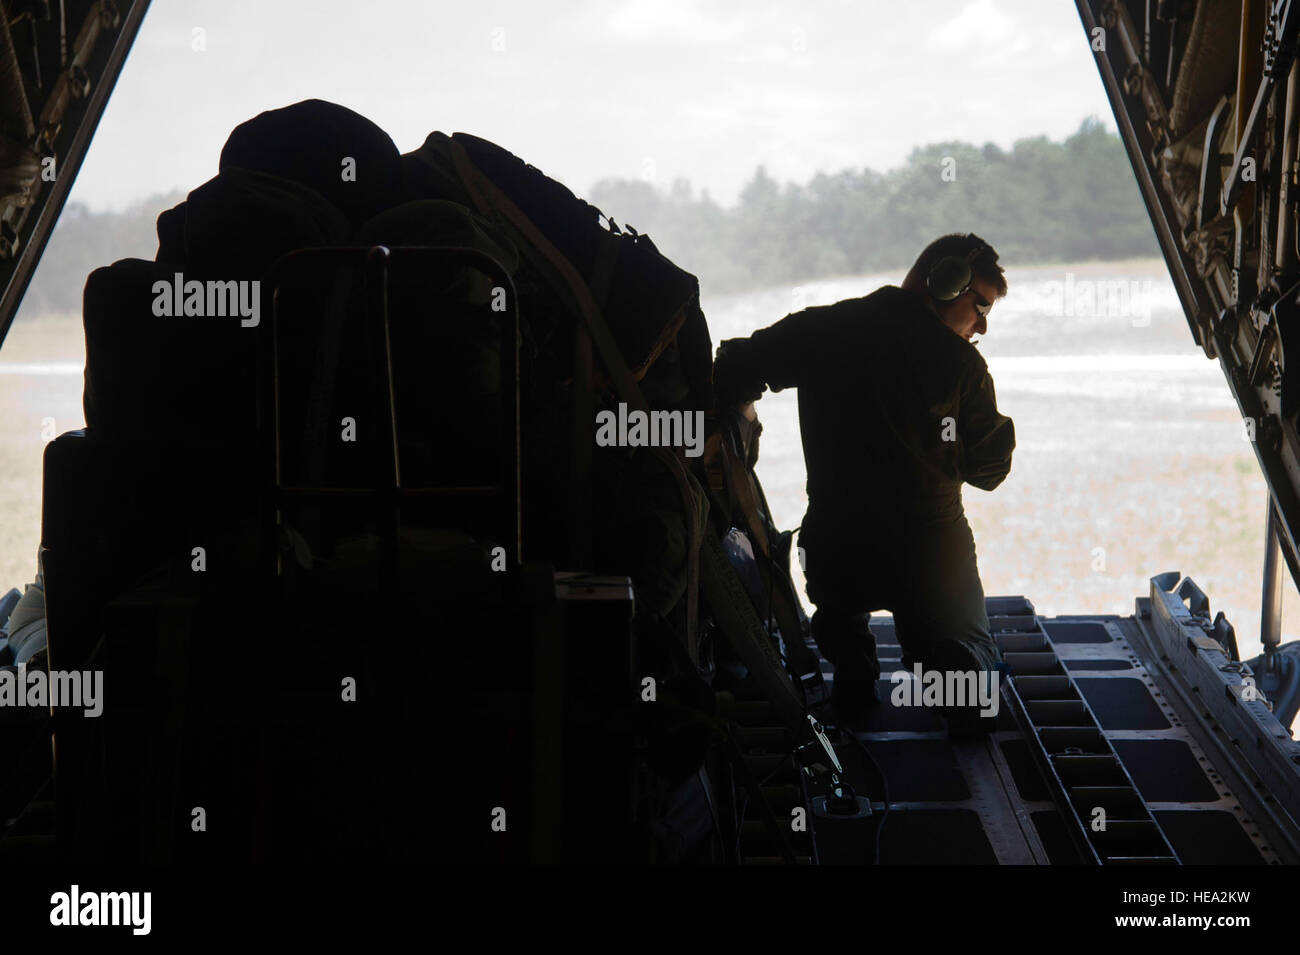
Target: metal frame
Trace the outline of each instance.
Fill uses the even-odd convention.
[[[1233,788],[1241,803],[1254,805],[1253,818],[1267,832],[1276,849],[1290,856],[1286,861],[1300,861],[1300,745],[1276,719],[1261,691],[1252,700],[1245,688],[1254,682],[1249,667],[1230,659],[1223,646],[1209,634],[1208,601],[1195,583],[1175,571],[1151,578],[1151,597],[1139,602],[1138,627],[1147,645],[1143,657],[1200,725],[1204,741],[1218,756],[1216,764],[1233,773],[1239,781]],[[1267,798],[1255,799],[1254,790],[1259,789]]]
[[[517,292],[508,271],[493,256],[469,246],[439,245],[435,246],[368,246],[301,249],[285,255],[270,268],[265,283],[272,293],[271,326],[271,358],[263,388],[272,408],[273,490],[279,518],[278,504],[288,496],[381,495],[392,509],[389,533],[394,533],[401,500],[419,496],[498,497],[502,510],[498,531],[509,544],[509,553],[515,566],[522,561],[522,540],[519,408],[519,355],[520,323]],[[502,316],[500,361],[503,413],[498,479],[494,484],[450,487],[408,487],[403,483],[398,438],[388,293],[391,270],[398,264],[430,263],[448,259],[465,263],[487,274],[507,290],[507,310]],[[367,317],[376,320],[376,333],[382,337],[384,387],[387,397],[388,427],[392,442],[392,485],[388,489],[291,486],[283,485],[281,417],[280,413],[279,292],[286,287],[320,288],[322,281],[344,270],[362,273],[367,282]],[[386,546],[395,547],[395,539]]]
[[[1023,730],[1031,754],[1069,826],[1071,838],[1084,859],[1095,864],[1154,863],[1181,863],[1178,857],[1075,680],[1074,674],[1064,667],[1052,641],[1037,615],[1033,617],[1033,629],[995,630],[994,636],[1012,668],[1010,679],[1004,684],[1004,695]],[[1107,855],[1101,839],[1079,812],[1076,792],[1081,789],[1095,790],[1093,798],[1132,803],[1133,818],[1109,819],[1104,833],[1115,831],[1115,826],[1133,828],[1148,827],[1166,851],[1151,855],[1128,857]],[[1066,733],[1074,730],[1100,739],[1099,752],[1052,752],[1053,746],[1043,739],[1046,732]],[[1032,704],[1054,702],[1072,692],[1076,722],[1058,723],[1048,717],[1036,718]],[[1065,766],[1077,767],[1080,772],[1109,769],[1115,782],[1069,783],[1063,773]],[[1054,694],[1049,699],[1038,696],[1039,691]],[[996,628],[998,618],[990,618],[991,627]]]
[[[1170,681],[1144,630],[1144,621],[1140,616],[1086,615],[1066,615],[1051,619],[1047,623],[1093,623],[1104,627],[1112,641],[1105,644],[1056,644],[1056,651],[1074,676],[1090,680],[1109,679],[1138,679],[1169,725],[1164,728],[1133,729],[1123,728],[1103,729],[1110,741],[1174,741],[1185,745],[1217,795],[1212,799],[1146,800],[1153,814],[1169,811],[1217,811],[1232,815],[1266,864],[1277,864],[1280,855],[1274,844],[1286,846],[1272,834],[1265,836],[1257,820],[1259,813],[1248,784],[1236,778],[1213,743],[1197,709]],[[1088,660],[1128,660],[1130,668],[1089,670]],[[1139,598],[1139,606],[1148,607],[1146,598]]]
[[[1272,656],[1281,643],[1282,593],[1282,571],[1279,521],[1271,496],[1267,504],[1267,513],[1265,533],[1265,553],[1263,573],[1263,586],[1261,600],[1261,642],[1267,659],[1272,663]]]
[[[1243,301],[1237,290],[1236,269],[1240,265],[1213,254],[1200,274],[1192,249],[1208,237],[1236,229],[1239,255],[1243,235],[1256,235],[1246,229],[1239,210],[1241,177],[1230,175],[1221,186],[1216,131],[1225,123],[1232,94],[1237,97],[1238,136],[1230,137],[1233,171],[1256,144],[1268,104],[1290,96],[1295,84],[1290,69],[1295,57],[1300,17],[1290,0],[1261,0],[1264,23],[1263,54],[1248,74],[1242,62],[1232,91],[1208,117],[1207,132],[1199,148],[1201,179],[1198,205],[1184,229],[1172,198],[1158,179],[1159,150],[1186,148],[1187,140],[1172,144],[1167,112],[1168,93],[1151,73],[1149,34],[1145,36],[1137,28],[1128,0],[1076,0],[1076,8],[1090,40],[1093,29],[1103,27],[1107,43],[1094,57],[1161,249],[1194,338],[1209,358],[1217,358],[1242,416],[1255,423],[1257,432],[1251,444],[1270,490],[1277,520],[1273,523],[1278,545],[1294,580],[1300,582],[1300,436],[1293,420],[1282,417],[1280,398],[1269,387],[1280,341],[1295,316],[1291,270],[1282,270],[1282,247],[1267,261],[1275,282],[1291,286],[1288,290],[1261,288],[1261,298]],[[1259,207],[1251,231],[1265,226],[1259,253],[1273,244],[1279,218],[1285,224],[1294,201],[1285,187],[1277,198],[1267,190],[1255,189],[1255,202]],[[1166,87],[1174,82],[1177,51],[1171,35]],[[1276,142],[1268,157],[1270,163],[1281,162]],[[1277,108],[1273,121],[1291,113]],[[1177,131],[1186,138],[1194,129]]]
[[[1185,313],[1194,340],[1212,357],[1214,344],[1206,333],[1213,307],[1199,281],[1194,281],[1194,265],[1185,254],[1171,224],[1177,220],[1162,189],[1158,187],[1141,143],[1151,145],[1150,136],[1140,135],[1125,104],[1124,82],[1118,79],[1116,65],[1112,60],[1117,46],[1125,55],[1122,71],[1154,80],[1141,64],[1133,27],[1125,7],[1114,0],[1103,0],[1101,16],[1094,14],[1095,0],[1076,0],[1077,9],[1086,31],[1100,27],[1119,34],[1120,44],[1107,43],[1107,51],[1095,54],[1098,69],[1155,233]]]
[[[36,216],[31,209],[20,210],[16,229],[17,257],[0,260],[0,345],[4,340],[76,178],[85,155],[149,5],[149,0],[126,0],[124,14],[113,0],[100,0],[91,9],[74,46],[68,67],[59,76],[49,101],[52,105],[57,93],[66,97],[66,110],[40,110],[38,137],[50,129],[65,130],[48,145],[61,160],[55,181],[49,184],[49,198],[36,200]],[[103,31],[120,28],[106,54],[97,47]],[[74,69],[89,81],[89,92],[78,97],[79,85],[71,80]],[[79,61],[83,54],[88,63],[84,67]],[[103,64],[96,77],[95,65]]]

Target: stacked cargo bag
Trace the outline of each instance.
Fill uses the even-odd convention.
[[[388,133],[365,117],[339,104],[313,99],[265,112],[235,127],[222,150],[219,167],[223,172],[234,167],[253,170],[295,182],[317,193],[344,215],[353,234],[374,215],[403,201],[401,156]]]
[[[540,281],[574,313],[578,310],[573,284],[561,270],[566,262],[592,293],[633,380],[641,383],[660,359],[672,350],[678,389],[673,398],[704,410],[711,406],[711,346],[706,322],[698,304],[698,280],[662,255],[647,235],[621,230],[611,219],[609,229],[601,226],[602,212],[574,195],[568,188],[494,143],[462,132],[448,136],[435,130],[420,148],[402,157],[408,193],[414,198],[439,198],[464,203],[491,220],[512,237]],[[545,323],[559,317],[533,312],[531,321]],[[538,338],[545,338],[551,325],[533,329]],[[608,377],[597,383],[612,388]]]
[[[501,402],[500,353],[503,313],[492,307],[498,280],[460,260],[436,259],[395,275],[390,286],[390,313],[400,317],[392,326],[398,435],[404,483],[410,487],[482,485],[496,480],[500,466]],[[417,200],[403,203],[372,218],[357,234],[361,245],[408,246],[452,246],[473,249],[491,258],[511,274],[518,269],[518,254],[511,242],[493,225],[458,203],[442,200]]]
[[[713,697],[700,677],[708,672],[695,624],[698,613],[697,557],[708,509],[705,490],[681,449],[597,447],[595,413],[620,405],[687,413],[710,411],[712,346],[698,299],[698,281],[661,254],[647,236],[623,229],[555,180],[493,143],[470,135],[433,132],[419,149],[403,157],[407,188],[413,196],[466,204],[505,234],[520,251],[519,288],[526,331],[522,364],[525,557],[565,569],[629,576],[635,589],[636,673],[655,675],[663,706],[603,715],[604,724],[576,728],[576,738],[598,739],[613,753],[623,744],[606,738],[612,726],[633,724],[649,743],[648,764],[670,789],[694,778],[709,742],[708,723],[697,718],[698,710],[712,710]]]
[[[86,399],[87,426],[105,433],[237,442],[250,439],[255,396],[253,354],[267,326],[243,327],[238,320],[186,317],[158,318],[152,314],[153,290],[139,291],[145,281],[172,281],[178,271],[188,280],[260,281],[272,263],[294,248],[347,244],[358,224],[391,201],[393,192],[381,182],[399,173],[397,151],[385,134],[363,117],[333,104],[310,101],[262,114],[236,128],[223,150],[218,176],[191,192],[186,201],[159,216],[157,261],[125,260],[91,274],[86,293],[87,372]],[[364,175],[356,182],[341,182],[339,157],[359,158]],[[269,316],[270,302],[261,302],[262,316]]]
[[[279,341],[281,448],[284,483],[296,485],[364,486],[387,478],[387,470],[375,466],[374,444],[382,434],[374,374],[380,359],[373,330],[365,324],[358,295],[341,279],[314,292],[295,289],[281,297]],[[300,248],[356,244],[358,231],[367,220],[400,201],[400,155],[386,132],[364,117],[335,103],[310,100],[263,113],[235,128],[224,147],[219,161],[222,175],[247,171],[290,183],[330,211],[329,228],[276,248],[274,255],[258,257],[263,270],[285,253]],[[203,232],[213,243],[206,251],[218,262],[226,243],[241,240],[220,227]],[[339,442],[340,420],[346,416],[358,421],[356,442]],[[272,225],[255,219],[258,228]],[[264,309],[269,321],[271,302]]]
[[[175,593],[212,593],[240,582],[228,576],[235,568],[271,560],[259,552],[253,489],[266,478],[264,438],[258,432],[256,354],[269,323],[244,328],[241,317],[155,315],[161,296],[174,312],[172,289],[177,281],[254,281],[277,256],[301,245],[335,244],[347,239],[347,221],[319,195],[292,182],[233,168],[193,191],[187,201],[159,217],[159,260],[125,259],[90,274],[83,297],[86,352],[84,403],[86,429],[57,438],[46,451],[43,540],[47,555],[52,627],[53,654],[70,667],[84,661],[100,635],[103,606],[128,588],[150,581]],[[194,572],[195,546],[213,555],[204,573]]]
[[[178,273],[188,282],[260,282],[268,266],[284,253],[306,245],[345,244],[351,228],[345,217],[319,194],[296,183],[254,171],[231,167],[190,193],[186,201],[159,217],[159,259],[153,263],[130,258],[91,273],[84,296],[87,355],[85,406],[87,426],[106,435],[173,441],[192,439],[237,444],[253,442],[256,398],[255,355],[269,320],[270,302],[260,299],[258,325],[245,326],[240,315],[214,316],[154,315],[154,282],[174,286]],[[220,305],[230,310],[223,285]]]
[[[377,126],[340,107],[315,101],[257,117],[234,131],[217,175],[159,218],[157,261],[123,260],[91,274],[85,291],[86,431],[64,435],[47,448],[43,530],[52,666],[103,664],[120,706],[138,705],[160,723],[179,727],[184,721],[175,706],[189,707],[208,689],[221,694],[231,636],[286,688],[307,685],[324,667],[333,678],[345,639],[325,646],[275,603],[265,495],[271,481],[268,413],[259,390],[259,364],[268,354],[271,303],[265,294],[257,303],[257,323],[242,315],[157,315],[158,288],[180,281],[247,282],[245,300],[275,261],[295,248],[348,245],[358,226],[389,202],[400,169],[397,150]],[[124,774],[144,772],[139,755],[166,751],[137,741],[104,754],[79,726],[59,739],[64,783],[76,791],[104,791],[100,817],[70,821],[72,838],[129,859],[148,838],[135,829]],[[193,784],[247,825],[239,835],[252,839],[254,814],[292,821],[306,790],[327,788],[322,768],[332,756],[324,750],[298,752],[311,766],[296,781],[292,759],[268,767],[267,790],[288,794],[275,808],[260,804],[192,741],[184,787]],[[290,373],[312,374],[323,294],[290,297],[281,349]],[[107,613],[110,603],[126,594],[148,605],[180,596],[199,600],[184,645],[168,646],[149,611]],[[190,653],[188,693],[151,685],[157,653]],[[345,156],[358,166],[356,182],[344,182],[338,171]],[[350,756],[362,777],[369,773],[358,738]],[[358,795],[334,782],[340,806]],[[292,452],[307,443],[301,429],[286,442]],[[204,547],[204,573],[197,573],[195,546]],[[345,836],[353,841],[371,839],[362,826]],[[287,388],[289,413],[303,389]],[[312,161],[329,162],[329,174],[312,167]]]
[[[521,253],[519,285],[526,328],[522,383],[524,394],[524,510],[526,555],[569,568],[631,574],[640,600],[665,615],[682,601],[688,576],[689,524],[697,520],[704,495],[697,484],[687,488],[644,450],[595,448],[595,412],[630,398],[629,387],[652,408],[687,412],[711,407],[711,344],[698,300],[698,280],[663,256],[646,236],[601,225],[602,214],[558,182],[497,145],[471,135],[432,132],[420,148],[402,157],[408,192],[414,197],[448,200],[469,206],[508,237]],[[626,377],[619,381],[596,340],[590,384],[583,395],[581,367],[574,367],[576,336],[606,334]],[[633,486],[660,485],[665,495],[623,494]],[[647,547],[639,533],[648,523],[659,527]],[[586,447],[575,447],[574,417],[587,440]],[[609,490],[618,500],[600,497]]]
[[[489,541],[463,531],[468,515],[434,507],[451,498],[436,494],[402,499],[399,517],[383,494],[293,495],[282,500],[280,511],[287,538],[281,566],[283,626],[275,638],[293,637],[316,666],[295,680],[305,693],[329,692],[337,714],[340,674],[356,676],[359,701],[327,730],[303,724],[270,786],[280,797],[273,814],[312,854],[344,850],[428,858],[446,838],[411,831],[410,820],[428,811],[428,764],[420,749],[446,727],[446,714],[466,710],[465,674],[483,674],[493,692],[526,690],[531,663],[519,627],[499,623],[510,575],[489,573]],[[389,269],[387,306],[403,488],[462,486],[494,475],[500,431],[500,315],[490,308],[491,286],[483,274],[456,264],[412,270],[396,255]],[[284,287],[279,294],[278,349],[282,484],[381,490],[393,486],[393,440],[388,424],[387,360],[370,279],[346,270],[321,278],[318,288]],[[462,207],[402,204],[400,154],[385,133],[362,117],[334,104],[311,101],[261,115],[234,130],[221,156],[222,173],[244,170],[288,180],[323,197],[344,215],[347,246],[469,245],[511,269],[514,251]],[[480,715],[474,731],[483,740],[465,766],[482,756],[488,779],[502,772],[493,744],[520,731],[487,732],[493,717]],[[383,544],[389,530],[395,533],[396,560]],[[335,241],[301,241],[296,246],[337,245]],[[343,439],[343,422],[350,419],[356,429]]]
[[[66,531],[74,541],[95,529],[101,544],[117,552],[88,566],[84,587],[96,579],[101,600],[162,567],[170,585],[183,589],[215,581],[234,560],[215,561],[209,577],[192,573],[192,549],[200,539],[215,551],[215,539],[232,531],[231,515],[247,532],[254,487],[267,478],[265,437],[258,430],[257,354],[269,331],[269,301],[258,301],[258,325],[238,314],[227,283],[259,281],[269,264],[289,250],[307,245],[334,245],[346,242],[350,223],[319,194],[297,183],[233,167],[192,192],[186,201],[159,218],[159,261],[127,259],[91,273],[83,296],[86,351],[84,436],[66,437],[51,445],[47,481],[45,546],[55,548]],[[174,297],[166,289],[194,280],[205,283],[204,308],[208,307],[207,281],[220,282],[225,316],[156,315],[155,305],[163,295],[174,312]],[[82,543],[68,549],[88,558],[99,550]]]
[[[495,474],[500,430],[500,315],[490,308],[491,286],[484,275],[457,263],[412,272],[395,259],[389,274],[388,306],[402,484],[408,488],[472,485]],[[319,297],[295,288],[281,291],[278,342],[282,483],[291,486],[381,489],[392,485],[393,445],[388,425],[385,359],[378,315],[367,312],[364,282],[344,278],[321,287]],[[222,174],[243,170],[290,180],[343,213],[345,241],[302,241],[298,245],[400,246],[455,245],[479,249],[512,271],[515,250],[461,205],[403,202],[401,159],[389,136],[367,119],[336,105],[313,100],[263,114],[235,129],[222,153]],[[285,552],[284,573],[307,630],[323,645],[351,655],[378,635],[337,609],[338,594],[377,595],[385,583],[378,571],[382,523],[374,498],[334,498],[326,505],[304,498],[281,508],[292,545]],[[423,567],[419,586],[405,589],[435,605],[439,583],[485,568],[487,547],[462,532],[440,533],[458,525],[408,499],[401,508],[401,572]],[[342,441],[343,421],[351,419],[356,428]]]

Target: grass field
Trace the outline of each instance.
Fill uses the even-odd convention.
[[[52,435],[83,427],[81,367],[84,363],[84,343],[80,315],[53,315],[16,322],[7,336],[0,357],[0,512],[5,516],[0,528],[0,590],[32,581],[40,535],[40,511],[43,449]]]
[[[1081,281],[1100,276],[1150,283],[1154,303],[1148,324],[1109,320],[1106,316],[1044,314],[1041,294],[1010,298],[993,310],[989,337],[981,346],[995,378],[1001,410],[1016,420],[1018,445],[1010,477],[992,494],[966,488],[966,507],[976,538],[986,593],[1027,595],[1042,613],[1132,613],[1134,597],[1147,593],[1149,576],[1177,569],[1194,577],[1210,596],[1212,610],[1224,610],[1236,627],[1244,655],[1258,652],[1260,583],[1266,494],[1264,482],[1217,364],[1206,360],[1192,343],[1160,262],[1038,266],[1009,273],[1013,288],[1031,292],[1069,273]],[[17,322],[0,353],[0,502],[0,588],[31,581],[40,533],[41,458],[49,435],[82,427],[81,395],[84,348],[79,315],[54,315]],[[765,396],[756,407],[765,427],[759,473],[780,525],[794,528],[807,505],[795,390]],[[895,276],[868,276],[705,301],[714,343],[770,324],[797,307],[864,293]],[[1300,602],[1287,578],[1283,635],[1300,636]]]

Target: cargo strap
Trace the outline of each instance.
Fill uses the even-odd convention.
[[[569,260],[497,186],[474,165],[460,143],[448,137],[447,142],[456,171],[475,205],[481,213],[506,222],[526,240],[521,246],[523,253],[544,273],[557,276],[570,293],[576,311],[602,360],[620,399],[632,410],[649,411],[648,405],[628,368],[619,348],[602,316],[601,308],[590,286]],[[682,503],[687,532],[687,597],[686,647],[693,664],[700,664],[697,632],[699,572],[699,556],[703,527],[689,477],[678,455],[664,448],[649,448],[651,452],[662,461],[675,480]],[[603,270],[598,260],[596,279]]]
[[[812,705],[822,701],[826,691],[818,659],[807,645],[797,596],[787,570],[779,565],[768,534],[770,515],[746,461],[751,457],[741,434],[739,442],[731,440],[731,432],[725,423],[719,421],[719,426],[706,445],[706,470],[712,470],[715,462],[719,487],[741,511],[747,531],[756,551],[766,563],[771,612],[784,637],[791,667],[798,676]],[[758,612],[766,617],[768,608],[761,607]]]
[[[788,728],[802,727],[805,721],[805,705],[803,695],[788,673],[775,643],[755,609],[752,599],[728,560],[721,544],[710,527],[704,538],[701,553],[701,586],[717,624],[776,710],[777,717]]]

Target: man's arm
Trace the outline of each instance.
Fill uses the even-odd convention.
[[[962,445],[962,474],[965,481],[980,489],[991,491],[1001,483],[1010,471],[1012,453],[1015,447],[1015,433],[1012,419],[1000,414],[997,409],[993,380],[986,367],[982,367],[971,390],[962,397],[959,413],[958,430]]]
[[[787,316],[771,326],[756,332],[748,338],[723,340],[719,347],[714,366],[715,391],[719,405],[756,400],[768,385],[775,392],[797,385],[803,373],[810,348],[809,336],[815,314],[822,312],[824,308],[810,308]]]

